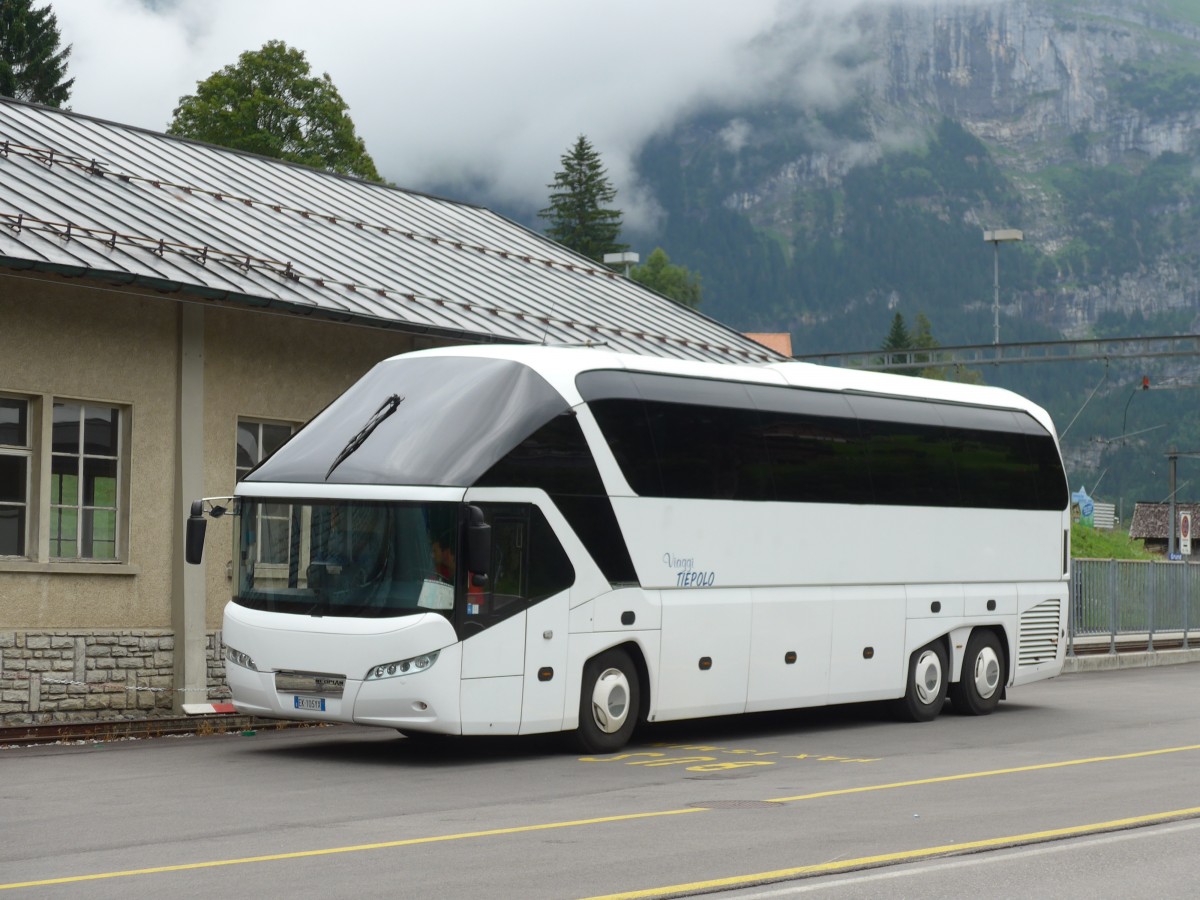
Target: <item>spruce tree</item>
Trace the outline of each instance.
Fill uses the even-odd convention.
[[[580,135],[575,144],[561,158],[562,170],[556,173],[554,182],[550,186],[550,206],[540,211],[539,217],[548,221],[547,236],[569,248],[598,262],[602,262],[604,254],[626,251],[629,246],[618,241],[623,213],[608,206],[615,199],[616,191],[609,182],[599,155],[584,135]]]
[[[881,348],[885,350],[907,350],[913,348],[913,340],[901,313],[897,312],[893,319],[887,336]]]
[[[60,34],[56,18],[48,5],[36,10],[32,8],[33,0],[0,0],[0,95],[60,108],[68,99],[74,79],[64,79],[71,46],[60,49]]]
[[[886,364],[907,361],[907,351],[913,348],[913,340],[901,313],[897,312],[893,319],[887,336],[881,348],[885,353],[882,361]],[[884,370],[897,374],[907,374],[906,370],[899,368]]]

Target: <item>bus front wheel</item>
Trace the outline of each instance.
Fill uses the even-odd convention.
[[[945,648],[941,641],[935,641],[915,651],[910,658],[905,696],[897,702],[896,710],[901,718],[916,722],[932,721],[941,713],[947,694],[947,661]]]
[[[588,662],[584,668],[580,701],[579,722],[574,741],[581,751],[589,753],[610,753],[620,749],[628,742],[637,723],[640,701],[640,690],[637,670],[627,653],[614,649],[601,654]]]
[[[1004,658],[999,639],[994,632],[988,629],[975,629],[969,638],[963,660],[961,677],[958,682],[950,686],[950,694],[953,710],[962,715],[985,715],[993,711],[1000,701],[1006,681]]]

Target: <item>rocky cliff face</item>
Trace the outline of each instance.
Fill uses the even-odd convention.
[[[803,151],[727,194],[724,206],[747,214],[757,227],[794,236],[797,228],[795,196],[810,188],[836,186],[854,166],[879,159],[887,148],[915,144],[942,117],[953,118],[983,142],[1022,198],[1019,221],[994,222],[995,211],[975,206],[966,213],[971,224],[1022,227],[1028,243],[1052,259],[1076,237],[1076,224],[1061,195],[1048,187],[1042,173],[1054,166],[1116,167],[1132,173],[1166,153],[1200,158],[1200,25],[1166,16],[1152,0],[1095,3],[1066,0],[1002,0],[867,7],[854,20],[862,53],[849,63],[869,134],[837,134],[821,127]],[[1193,236],[1182,235],[1185,246],[1174,245],[1132,271],[1080,280],[1064,272],[1061,283],[1024,300],[1040,319],[1069,335],[1084,334],[1104,312],[1153,314],[1184,308],[1200,309],[1200,249]],[[1019,300],[1007,314],[1022,314]],[[1180,71],[1197,80],[1180,81]]]
[[[1087,161],[1102,164],[1170,152],[1187,152],[1200,146],[1200,108],[1166,114],[1128,107],[1110,87],[1130,77],[1121,74],[1123,67],[1171,59],[1187,41],[1200,43],[1200,29],[1162,19],[1135,4],[1061,4],[1021,1],[894,8],[883,15],[864,15],[864,33],[885,60],[872,75],[871,94],[895,111],[917,109],[957,118],[983,139],[1017,152],[1026,166],[1076,157],[1067,139],[1076,132],[1096,136],[1087,146]]]

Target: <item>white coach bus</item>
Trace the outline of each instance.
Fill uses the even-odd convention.
[[[948,696],[955,712],[986,715],[1010,688],[1061,672],[1068,598],[1069,493],[1052,422],[1043,410],[1008,391],[794,363],[742,366],[647,358],[588,348],[489,346],[416,352],[381,362],[236,486],[232,599],[224,614],[227,680],[239,711],[260,716],[387,726],[408,734],[520,734],[568,731],[585,752],[615,751],[626,743],[637,723],[890,699],[903,717],[923,722],[939,715]],[[188,530],[188,562],[200,561],[206,503],[194,502]]]

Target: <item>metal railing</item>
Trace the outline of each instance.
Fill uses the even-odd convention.
[[[1109,653],[1116,653],[1119,638],[1126,642],[1145,642],[1147,651],[1155,649],[1155,641],[1188,647],[1192,630],[1197,631],[1195,638],[1200,639],[1200,563],[1116,560],[1072,559],[1071,580],[1072,601],[1067,655],[1074,655],[1077,648],[1099,649],[1107,638]]]

